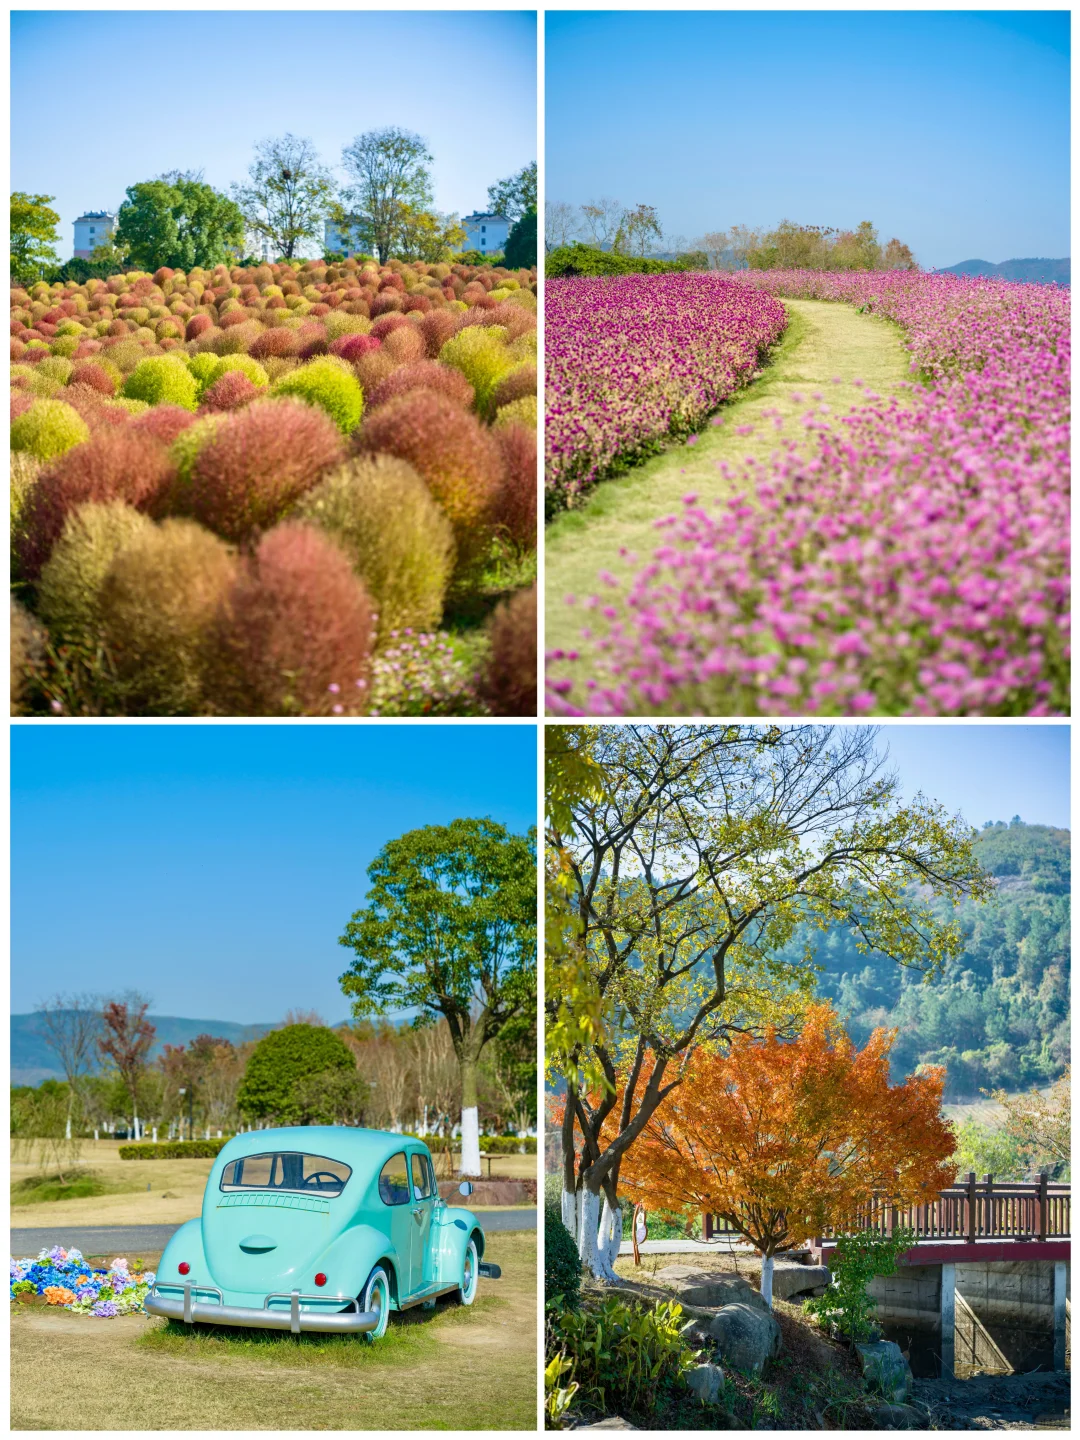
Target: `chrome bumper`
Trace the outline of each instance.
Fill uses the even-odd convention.
[[[361,1312],[357,1299],[347,1296],[308,1296],[297,1291],[271,1293],[264,1298],[263,1307],[229,1306],[221,1303],[222,1291],[214,1286],[184,1284],[182,1296],[159,1295],[156,1282],[144,1304],[148,1313],[184,1323],[206,1323],[288,1331],[294,1334],[307,1332],[330,1333],[362,1333],[375,1329],[381,1319],[378,1311]],[[307,1311],[301,1309],[302,1302],[335,1303],[353,1307],[351,1312]],[[219,1303],[206,1303],[195,1297],[209,1292],[219,1296]],[[289,1309],[270,1309],[272,1300],[289,1300]],[[169,1284],[168,1289],[175,1290],[182,1287]]]
[[[496,1264],[488,1262],[479,1262],[478,1269],[479,1276],[483,1278],[494,1279],[501,1278],[501,1268]]]

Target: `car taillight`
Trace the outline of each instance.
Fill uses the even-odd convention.
[[[182,1275],[187,1275],[190,1271],[190,1266],[188,1262],[180,1262],[178,1266],[178,1272]]]
[[[314,1278],[315,1285],[319,1287],[325,1286],[327,1282],[327,1276],[323,1273],[319,1272]]]

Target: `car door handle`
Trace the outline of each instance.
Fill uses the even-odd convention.
[[[422,1223],[424,1212],[425,1214],[423,1207],[418,1207],[412,1210],[413,1217],[417,1222],[418,1224]]]

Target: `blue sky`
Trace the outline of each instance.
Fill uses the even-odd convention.
[[[1014,724],[884,724],[879,729],[879,750],[887,749],[891,768],[897,771],[905,799],[921,789],[926,796],[939,801],[952,813],[958,812],[980,829],[986,821],[1009,821],[1016,815],[1026,822],[1069,828],[1069,725]]]
[[[536,159],[536,20],[531,12],[376,11],[117,12],[56,10],[12,13],[11,189],[53,195],[62,218],[60,255],[72,253],[72,221],[85,210],[118,208],[127,186],[173,169],[205,171],[205,181],[221,189],[245,179],[256,141],[290,132],[313,140],[325,164],[339,166],[342,146],[364,131],[395,124],[422,134],[433,152],[436,208],[461,214],[485,207],[487,186]]]
[[[577,204],[602,195],[656,206],[666,233],[690,237],[738,223],[771,228],[780,218],[847,229],[870,218],[884,240],[895,235],[910,244],[923,267],[945,267],[967,259],[1056,258],[1069,255],[1069,12],[792,12],[759,10],[744,12],[548,12],[546,19],[546,199]]]
[[[351,955],[336,940],[365,895],[367,867],[384,842],[414,827],[485,814],[520,834],[536,821],[536,729],[530,725],[45,725],[12,725],[12,1010],[21,1014],[55,991],[119,992],[132,987],[152,996],[154,1013],[252,1023],[274,1023],[290,1008],[315,1009],[331,1024],[349,1015],[337,981]]]

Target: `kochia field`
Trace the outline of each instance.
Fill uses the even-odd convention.
[[[14,706],[28,713],[282,715],[535,713],[536,277],[533,271],[349,260],[117,275],[105,280],[15,288],[11,296],[11,389]]]

